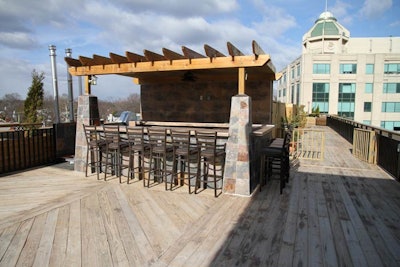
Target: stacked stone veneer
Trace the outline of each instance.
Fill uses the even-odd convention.
[[[85,135],[83,128],[83,124],[88,125],[100,125],[99,113],[98,106],[98,101],[96,96],[88,95],[79,96],[78,103],[77,117],[75,149],[74,168],[75,171],[84,172],[85,170],[85,164],[87,149],[87,145]]]
[[[229,137],[226,146],[225,173],[224,174],[224,192],[230,194],[249,196],[251,193],[250,182],[251,184],[251,148],[252,116],[252,107],[251,98],[246,95],[237,95],[232,98],[229,128]]]

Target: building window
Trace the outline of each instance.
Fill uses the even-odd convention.
[[[350,118],[354,118],[355,103],[355,99],[356,85],[353,83],[340,83],[339,86],[338,107],[338,115],[342,117]]]
[[[396,63],[387,63],[389,64],[384,64],[384,74],[400,74],[400,64]]]
[[[281,95],[281,90],[279,90],[278,92],[278,96],[280,99]]]
[[[286,95],[286,89],[283,89],[282,92],[282,96],[285,97]]]
[[[286,82],[286,73],[284,73],[283,76],[283,82]]]
[[[294,79],[295,77],[295,72],[294,68],[292,69],[291,70],[291,78]]]
[[[400,102],[382,102],[382,112],[386,112],[399,113],[400,111]]]
[[[400,83],[384,83],[383,86],[383,93],[400,93]]]
[[[312,107],[314,111],[318,106],[320,113],[328,113],[329,109],[329,83],[313,83]]]
[[[373,74],[374,72],[374,64],[366,64],[366,74]]]
[[[364,102],[364,112],[371,112],[372,106],[372,102]]]
[[[291,103],[294,104],[295,102],[294,103],[295,89],[295,85],[292,85],[291,88]]]
[[[301,70],[300,65],[297,65],[297,77],[301,76]]]
[[[371,125],[371,120],[363,120],[363,124],[370,125]]]
[[[398,131],[400,127],[400,121],[381,121],[381,127],[386,129],[389,130],[394,131],[392,130]]]
[[[357,72],[357,64],[340,64],[340,74],[356,74]]]
[[[300,84],[299,83],[295,86],[297,87],[296,90],[296,104],[299,105],[300,95]]]
[[[314,63],[313,66],[313,73],[316,74],[330,74],[330,64],[324,64],[318,63]]]
[[[372,92],[373,94],[373,83],[366,83],[365,86],[365,93],[371,94]]]

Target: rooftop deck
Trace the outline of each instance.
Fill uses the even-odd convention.
[[[302,160],[293,162],[290,183],[279,196],[279,183],[274,180],[251,198],[223,195],[214,199],[212,190],[204,191],[197,195],[189,195],[186,188],[166,192],[163,185],[145,189],[141,182],[120,185],[117,178],[106,181],[97,181],[95,175],[85,178],[82,174],[72,171],[68,163],[31,170],[0,177],[0,266],[226,266],[400,266],[400,185],[376,166],[359,161],[350,154],[351,145],[328,127],[320,127],[326,131],[325,161],[310,161]]]

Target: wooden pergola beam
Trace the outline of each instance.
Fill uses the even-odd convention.
[[[204,47],[206,55],[210,58],[221,57],[225,57],[225,55],[220,52],[212,47],[206,44],[205,43]]]
[[[144,54],[147,60],[152,62],[157,61],[161,61],[167,59],[164,56],[159,54],[145,49],[144,52]]]
[[[98,65],[104,65],[111,64],[113,63],[111,59],[107,57],[102,56],[94,54],[93,57],[93,59],[97,66]]]
[[[129,62],[135,63],[139,62],[143,62],[147,61],[146,57],[143,56],[138,54],[127,51],[126,52],[126,56]]]
[[[82,64],[84,66],[92,66],[96,65],[95,60],[94,62],[93,58],[91,58],[83,56],[79,56],[79,60]]]
[[[165,58],[166,58],[171,61],[173,60],[184,59],[186,58],[182,55],[166,48],[163,48],[162,50]]]
[[[113,74],[128,75],[132,77],[136,77],[140,75],[140,73],[155,72],[177,71],[215,69],[224,69],[246,67],[246,68],[257,67],[263,67],[268,66],[265,70],[268,70],[270,59],[269,55],[260,55],[257,60],[254,60],[254,56],[236,56],[233,61],[230,57],[222,57],[217,60],[212,62],[206,57],[202,58],[192,59],[189,64],[188,59],[174,60],[172,65],[169,60],[155,61],[151,65],[146,62],[138,62],[134,64],[130,63],[99,65],[89,65],[78,67],[71,67],[69,70],[72,75],[80,76],[85,75],[98,75]]]
[[[118,64],[127,63],[129,62],[127,58],[125,56],[117,55],[119,54],[109,53],[111,59],[113,63]]]
[[[191,59],[206,58],[205,56],[184,46],[182,46],[182,50],[184,55],[185,55],[186,58]]]
[[[265,54],[265,52],[263,50],[254,39],[252,42],[252,49],[256,59],[257,59],[259,55]]]
[[[234,59],[234,57],[237,56],[244,56],[244,54],[237,48],[232,44],[229,42],[227,42],[227,46],[229,54],[232,58],[233,61]]]

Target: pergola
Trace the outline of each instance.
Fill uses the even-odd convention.
[[[108,57],[96,55],[92,57],[81,56],[77,59],[65,57],[70,74],[76,76],[85,76],[85,96],[81,96],[78,104],[77,137],[75,159],[79,153],[83,159],[85,144],[79,133],[82,123],[94,123],[93,114],[98,117],[97,97],[94,102],[90,82],[94,75],[120,75],[133,78],[134,82],[141,86],[142,115],[144,120],[163,122],[193,122],[208,123],[213,122],[229,124],[229,130],[227,144],[227,153],[224,178],[224,191],[231,194],[250,195],[258,180],[257,161],[259,157],[258,150],[261,145],[261,139],[254,141],[254,127],[253,122],[263,125],[271,124],[272,104],[272,82],[279,78],[271,61],[270,56],[263,51],[256,41],[252,41],[252,55],[245,55],[231,43],[227,41],[228,56],[208,45],[204,45],[205,56],[182,45],[182,54],[163,48],[162,55],[145,49],[142,55],[127,51],[124,56],[110,53]],[[267,135],[267,130],[261,133],[258,128],[258,135],[263,137]],[[80,112],[86,112],[83,116]],[[270,135],[271,126],[268,130]],[[253,106],[255,110],[253,115]]]
[[[245,81],[247,77],[254,79],[265,79],[276,80],[275,68],[272,63],[269,55],[265,53],[257,43],[253,40],[252,45],[253,55],[245,55],[237,48],[228,41],[227,45],[229,56],[227,56],[217,50],[206,44],[204,45],[205,55],[201,54],[182,45],[182,54],[170,50],[166,48],[162,49],[163,55],[148,50],[144,50],[144,55],[142,55],[126,51],[125,56],[112,53],[107,57],[96,55],[92,57],[81,56],[77,59],[65,57],[65,60],[70,67],[69,72],[75,76],[86,76],[87,80],[86,85],[86,93],[90,95],[91,91],[89,80],[91,75],[105,75],[114,74],[126,76],[134,78],[135,83],[140,84],[152,83],[156,81],[160,83],[178,81],[185,77],[190,80],[191,75],[188,71],[194,72],[197,71],[196,77],[211,80],[232,80],[233,77],[237,77],[239,83],[238,94],[245,94]]]

